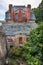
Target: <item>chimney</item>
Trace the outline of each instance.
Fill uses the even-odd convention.
[[[26,18],[28,22],[30,19],[30,15],[31,5],[27,5],[26,14]]]
[[[14,20],[14,14],[13,5],[11,4],[9,4],[9,11],[11,19],[12,20]]]
[[[31,9],[31,5],[29,5],[31,4],[27,5],[27,8]]]
[[[9,9],[10,13],[13,7],[12,4],[9,4]]]

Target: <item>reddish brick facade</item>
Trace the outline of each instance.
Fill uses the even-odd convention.
[[[16,11],[14,10],[12,4],[10,4],[9,7],[10,19],[11,17],[10,21],[11,20],[18,22],[28,21],[30,19],[30,15],[31,5],[29,5],[27,6],[25,11],[21,9],[17,9]],[[18,15],[18,19],[15,18],[16,15]],[[23,15],[25,15],[24,17],[23,19]]]

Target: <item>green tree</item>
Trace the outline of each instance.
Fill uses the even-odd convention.
[[[41,18],[43,22],[43,0],[42,1],[39,6],[41,13]]]
[[[42,65],[43,57],[42,58],[43,50],[42,52],[43,46],[43,23],[42,23],[38,25],[36,29],[32,29],[30,33],[30,41],[26,44],[24,46],[25,50],[24,51],[23,56],[25,56],[26,61],[28,65],[30,64],[31,65]]]
[[[33,10],[36,18],[36,22],[40,22],[41,20],[41,13],[40,8],[34,8]]]
[[[43,0],[42,1],[37,8],[34,8],[33,10],[35,14],[36,18],[36,22],[40,22],[43,21]]]

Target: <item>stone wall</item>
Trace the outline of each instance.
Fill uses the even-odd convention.
[[[5,34],[4,33],[0,31],[0,58],[5,56],[6,52],[6,45]]]
[[[24,44],[23,43],[26,42],[26,38],[28,38],[28,36],[24,34],[18,34],[14,36],[6,36],[7,44],[8,50],[10,47],[11,46],[19,46]],[[23,42],[22,44],[19,44],[19,40],[20,36],[22,38],[22,42]],[[12,41],[7,41],[10,39],[14,40]]]

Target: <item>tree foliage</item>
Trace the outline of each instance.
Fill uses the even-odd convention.
[[[24,46],[25,50],[24,51],[23,56],[25,56],[26,61],[28,65],[30,64],[31,65],[42,65],[43,58],[42,54],[43,56],[43,50],[42,52],[43,46],[43,23],[42,23],[38,25],[36,29],[32,29],[30,32],[30,41],[26,44]]]
[[[36,22],[40,22],[43,21],[43,0],[42,1],[37,8],[34,8],[33,10],[35,14],[36,18]]]

